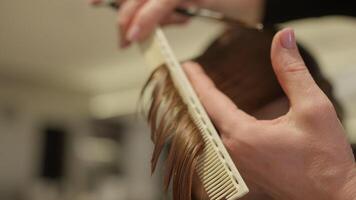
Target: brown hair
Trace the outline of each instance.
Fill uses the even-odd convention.
[[[206,72],[214,82],[218,88],[234,101],[237,106],[248,113],[252,114],[267,104],[285,96],[275,76],[271,65],[270,56],[270,48],[275,30],[272,29],[261,32],[240,27],[233,27],[224,32],[218,39],[213,42],[201,56],[194,60],[202,65]],[[169,73],[165,66],[160,66],[152,73],[143,90],[145,92],[150,91],[151,100],[147,117],[149,124],[151,128],[152,140],[155,145],[152,158],[152,172],[154,172],[163,149],[167,148],[168,154],[165,163],[165,170],[164,183],[167,190],[172,179],[173,200],[190,200],[192,192],[192,182],[196,180],[194,171],[198,157],[204,146],[199,131],[195,126],[187,111],[187,109],[175,88]],[[343,114],[340,104],[334,98],[331,85],[321,73],[316,63],[308,53],[301,47],[301,53],[311,73],[316,81],[319,85],[334,103],[340,118],[342,118]],[[207,198],[203,194],[200,198]]]
[[[161,66],[155,70],[152,74],[143,90],[144,92],[149,86],[153,86],[150,103],[150,107],[147,116],[149,124],[151,128],[151,138],[155,145],[151,162],[152,173],[155,171],[160,155],[167,144],[169,150],[166,162],[166,172],[164,180],[165,189],[167,190],[170,182],[173,181],[173,193],[174,199],[185,199],[187,200],[191,198],[191,192],[193,175],[197,160],[199,154],[203,148],[203,143],[199,131],[190,117],[187,113],[187,109],[177,91],[174,87],[170,74],[165,66]]]

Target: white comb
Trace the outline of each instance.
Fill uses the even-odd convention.
[[[189,113],[200,131],[204,140],[204,149],[198,160],[198,164],[196,168],[197,173],[208,195],[210,200],[234,200],[240,198],[249,192],[248,188],[245,183],[224,146],[216,130],[206,112],[190,83],[172,50],[162,30],[158,28],[151,37],[140,45],[143,54],[148,64],[151,68],[155,68],[163,64],[167,66],[175,86],[183,100],[188,107]]]

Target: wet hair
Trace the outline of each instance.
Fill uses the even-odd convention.
[[[276,78],[271,65],[270,52],[272,40],[276,30],[272,28],[262,32],[240,27],[230,27],[219,37],[209,45],[205,52],[194,60],[200,64],[219,89],[229,97],[236,105],[247,113],[252,114],[268,104],[285,96],[285,95]],[[204,147],[202,137],[188,113],[187,108],[175,88],[166,66],[159,66],[150,76],[142,92],[149,93],[150,101],[147,117],[151,131],[151,137],[154,144],[154,149],[152,159],[152,172],[154,172],[162,152],[167,152],[164,164],[165,169],[164,182],[166,191],[172,181],[172,192],[174,200],[190,200],[192,196],[192,191],[193,181],[197,181],[195,170],[197,160]],[[330,83],[321,72],[316,62],[304,48],[300,46],[300,52],[317,84],[324,91],[334,104],[340,119],[343,119],[343,111],[333,94],[333,89]],[[206,199],[204,191],[198,189],[199,199]]]

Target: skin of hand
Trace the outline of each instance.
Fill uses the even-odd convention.
[[[288,114],[273,120],[258,120],[242,111],[226,96],[217,89],[199,65],[194,63],[185,63],[184,68],[192,84],[213,122],[216,126],[226,147],[245,180],[252,190],[261,190],[275,199],[287,200],[356,200],[356,171],[354,158],[343,128],[330,101],[313,80],[300,55],[296,44],[293,29],[286,29],[276,34],[273,42],[271,57],[275,73],[288,98],[290,107]]]
[[[121,47],[125,47],[129,46],[131,42],[135,42],[146,38],[154,29],[158,25],[175,24],[179,24],[187,22],[188,18],[173,12],[174,8],[179,7],[187,8],[191,6],[209,9],[223,13],[228,16],[242,21],[246,23],[256,24],[260,22],[262,18],[264,0],[116,0],[121,5],[118,14],[118,24],[121,41]],[[97,4],[105,0],[89,0],[93,4]]]

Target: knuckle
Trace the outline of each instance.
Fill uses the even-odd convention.
[[[239,135],[248,134],[250,131],[251,133],[251,127],[248,125],[244,123],[238,123],[238,121],[234,120],[230,120],[223,123],[221,123],[220,130],[223,134],[224,135],[228,138],[233,138],[237,135]]]
[[[138,20],[140,24],[140,26],[147,26],[146,28],[156,25],[161,22],[168,19],[164,19],[164,18],[169,10],[171,8],[175,7],[177,1],[173,0],[156,0],[154,5],[152,3],[152,7],[148,7],[151,9],[147,9],[141,12],[138,12],[137,17]],[[146,2],[148,0],[141,0],[142,2]]]
[[[176,0],[160,0],[162,1],[156,0],[156,3],[153,8],[155,13],[156,12],[161,13],[161,14],[162,17],[169,13],[166,12],[168,12],[173,8],[177,6],[178,1]]]
[[[307,103],[302,107],[301,112],[303,117],[309,120],[311,119],[315,119],[317,120],[321,118],[325,118],[327,116],[331,115],[335,113],[335,109],[333,105],[329,99],[325,98],[319,98],[321,99],[316,99],[308,103]]]
[[[139,12],[138,12],[136,17],[135,18],[136,22],[140,27],[144,29],[148,27],[149,26],[156,24],[158,20],[157,18],[157,14],[156,14],[151,11],[143,10]]]
[[[163,0],[161,4],[159,4],[163,7],[170,7],[175,5],[177,1],[175,0]]]
[[[291,73],[309,73],[308,69],[303,61],[297,60],[296,61],[290,62],[285,67],[286,72]]]
[[[226,136],[227,135],[223,135],[222,134],[221,139],[225,147],[228,148],[230,146],[231,142],[231,138]]]
[[[231,132],[231,129],[229,134],[222,134],[221,138],[224,145],[229,152],[234,152],[234,154],[241,151],[253,143],[251,139],[253,137],[249,136],[248,136],[250,132],[247,131],[242,133],[240,130],[236,130],[236,129]]]
[[[223,143],[225,147],[229,152],[233,152],[234,150],[234,148],[235,150],[237,145],[238,147],[238,142],[236,141],[231,137],[222,136],[224,137],[221,138]]]
[[[225,122],[221,124],[220,129],[223,134],[224,132],[224,135],[231,135],[231,133],[230,133],[234,128],[234,124],[233,124],[230,122]]]
[[[117,21],[118,26],[121,27],[125,27],[127,23],[127,20],[123,17],[119,17]]]
[[[127,15],[126,15],[121,11],[119,11],[117,19],[117,24],[120,26],[126,26],[128,24],[129,20]]]

